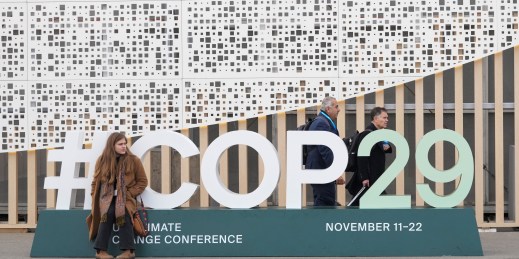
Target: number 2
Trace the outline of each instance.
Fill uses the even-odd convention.
[[[360,208],[411,208],[411,195],[405,195],[401,196],[393,195],[380,195],[405,166],[409,158],[409,147],[407,141],[399,134],[396,131],[383,129],[375,131],[367,135],[362,141],[359,147],[358,156],[370,156],[371,147],[382,140],[386,140],[394,145],[397,151],[397,155],[394,161],[379,178],[368,190],[361,198],[360,203]]]

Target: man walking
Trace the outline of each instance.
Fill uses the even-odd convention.
[[[308,130],[323,131],[327,131],[339,135],[336,124],[337,116],[340,110],[335,98],[331,97],[325,97],[322,102],[320,111],[318,115],[312,123]],[[338,205],[336,201],[336,184],[344,184],[344,180],[341,175],[336,181],[324,184],[311,184],[314,198],[314,206],[334,206]],[[309,147],[306,165],[306,169],[323,169],[327,168],[332,164],[334,159],[332,150],[328,147],[324,145],[315,145]]]
[[[392,149],[388,142],[381,141],[374,145],[371,149],[369,157],[363,157],[359,156],[357,161],[357,170],[350,181],[346,186],[351,194],[356,194],[363,186],[368,188],[375,183],[385,170],[385,155],[392,152]],[[388,114],[386,109],[382,107],[375,107],[370,111],[371,122],[361,134],[359,137],[359,143],[361,143],[365,136],[376,130],[387,128],[388,118]],[[364,191],[350,206],[359,206],[360,197],[367,191]]]

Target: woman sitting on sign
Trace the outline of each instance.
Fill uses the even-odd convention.
[[[110,237],[114,222],[117,226],[119,239],[119,247],[123,252],[115,258],[135,258],[134,231],[133,233],[132,216],[136,211],[136,197],[142,193],[148,184],[144,169],[140,159],[131,153],[127,148],[127,140],[124,134],[120,133],[112,133],[109,137],[105,147],[101,155],[97,160],[95,167],[95,172],[91,190],[92,200],[91,222],[89,232],[90,241],[95,239],[93,247],[97,250],[96,254],[96,258],[105,259],[114,258],[107,252]]]

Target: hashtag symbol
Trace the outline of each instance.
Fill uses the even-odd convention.
[[[101,154],[108,136],[108,132],[96,132],[92,146],[92,149],[83,149],[84,132],[78,131],[67,132],[63,149],[57,150],[49,150],[48,155],[48,161],[57,161],[61,162],[60,176],[46,177],[44,183],[44,189],[58,189],[56,209],[61,210],[69,210],[74,200],[72,198],[75,194],[76,190],[81,189],[85,189],[84,209],[91,209],[91,200],[90,191],[96,159]],[[86,177],[79,177],[79,171],[80,163],[89,163],[89,171]]]

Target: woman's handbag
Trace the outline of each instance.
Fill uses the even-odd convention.
[[[149,232],[147,228],[148,224],[148,221],[147,214],[142,201],[142,198],[140,198],[140,204],[138,200],[137,203],[137,210],[134,214],[132,218],[133,227],[134,231],[135,234],[142,237],[146,237],[149,233]]]

